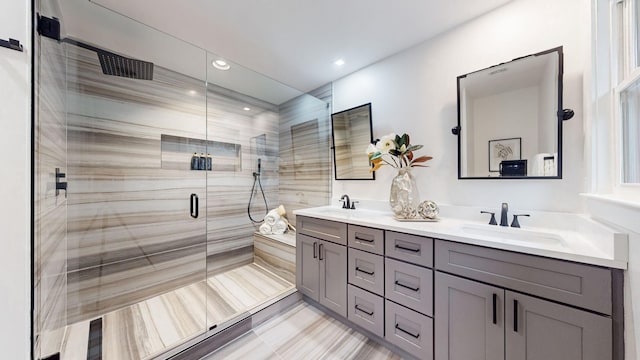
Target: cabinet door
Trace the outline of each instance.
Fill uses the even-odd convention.
[[[301,234],[297,234],[296,246],[296,285],[298,290],[316,301],[319,299],[319,272],[318,253],[320,240]]]
[[[440,360],[504,360],[504,321],[503,312],[504,290],[487,285],[442,273],[436,271],[435,280],[435,359]]]
[[[585,311],[520,294],[506,291],[506,329],[505,333],[506,347],[506,357],[510,360],[605,360],[612,358],[612,324],[610,318]]]
[[[347,247],[341,245],[319,240],[319,249],[318,254],[320,262],[320,284],[319,303],[345,317],[347,316]]]

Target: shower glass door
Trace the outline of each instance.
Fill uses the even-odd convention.
[[[152,80],[106,75],[96,52],[77,45],[67,44],[67,115],[69,192],[68,217],[68,279],[67,318],[70,325],[89,321],[89,338],[94,330],[102,335],[101,353],[104,359],[118,358],[135,359],[157,355],[206,331],[205,285],[206,268],[206,168],[202,167],[206,145],[206,108],[203,76],[199,76],[205,56],[202,51],[138,24],[140,31],[134,34],[131,48],[126,43],[115,49],[103,50],[154,63]],[[190,59],[201,58],[193,68],[185,60],[183,69],[170,69],[163,66],[166,59],[143,48],[150,39],[163,42],[166,52]],[[112,55],[114,65],[128,62]],[[134,76],[135,66],[120,72]],[[171,51],[174,45],[180,52]]]
[[[36,139],[39,143],[35,176],[39,183],[35,196],[42,206],[35,219],[42,235],[36,239],[34,265],[35,283],[35,358],[45,358],[60,352],[60,359],[144,359],[159,356],[206,332],[206,234],[207,218],[206,183],[206,53],[200,49],[89,2],[64,0],[91,22],[93,31],[82,32],[82,38],[63,35],[61,42],[39,36],[38,99],[40,103],[36,123]],[[63,26],[72,34],[78,19],[40,11],[42,15],[59,17]],[[152,74],[140,75],[138,59],[153,65]],[[55,192],[56,182],[68,183],[66,191]]]

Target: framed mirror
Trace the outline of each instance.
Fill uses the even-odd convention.
[[[562,122],[573,115],[572,110],[562,110],[563,47],[558,47],[457,77],[458,101],[458,126],[452,129],[454,135],[458,135],[458,179],[527,179],[531,178],[562,179]]]
[[[371,102],[370,103],[332,114],[332,131],[334,162],[334,172],[336,180],[375,180],[375,173],[369,171],[371,167],[366,151],[367,147],[372,141],[372,129]]]

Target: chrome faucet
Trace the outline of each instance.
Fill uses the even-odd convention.
[[[351,203],[348,195],[347,194],[343,194],[339,201],[343,202],[343,204],[342,208],[345,209],[350,209],[351,207]]]
[[[501,208],[501,215],[500,226],[509,226],[508,221],[508,203],[502,203]]]

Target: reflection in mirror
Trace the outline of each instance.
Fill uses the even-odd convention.
[[[454,129],[454,134],[458,133],[459,165],[459,178],[561,178],[562,100],[562,46],[550,50],[527,56],[458,77],[458,127]]]
[[[332,114],[332,120],[335,180],[375,180],[375,173],[369,171],[371,167],[365,150],[372,140],[371,104],[369,103],[350,109]]]

